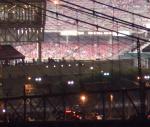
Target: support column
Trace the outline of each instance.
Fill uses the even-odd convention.
[[[142,69],[141,64],[141,52],[140,48],[141,46],[140,41],[141,40],[137,39],[137,51],[138,65],[138,74],[140,78],[139,81],[139,87],[140,101],[140,117],[143,119],[145,116],[145,85],[143,81]]]
[[[41,62],[42,58],[42,54],[41,56],[42,52],[41,47],[41,42],[39,42],[41,41],[37,42],[37,58],[38,62]]]

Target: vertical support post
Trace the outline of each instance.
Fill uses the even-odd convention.
[[[141,40],[137,39],[137,51],[138,65],[138,74],[140,78],[139,79],[139,87],[140,101],[140,117],[143,118],[145,117],[145,85],[143,81],[142,71],[141,64],[141,52],[140,48],[141,46],[140,41]]]
[[[104,121],[105,119],[105,106],[106,102],[105,97],[105,92],[102,92],[102,107],[103,105],[102,109],[102,113],[103,117],[102,117]]]
[[[125,90],[123,88],[122,93],[122,119],[125,120]]]
[[[8,119],[7,112],[7,101],[5,99],[4,104],[4,110],[3,108],[4,112],[3,110],[4,116],[4,122],[7,123],[8,121],[7,117]]]
[[[23,117],[25,123],[26,121],[26,93],[25,84],[23,87],[23,96],[24,108]]]
[[[46,99],[47,98],[43,97],[43,121],[46,121]]]
[[[38,61],[41,62],[42,57],[41,52],[42,54],[41,47],[41,42],[39,40],[37,43],[37,53]]]

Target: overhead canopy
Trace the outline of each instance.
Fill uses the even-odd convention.
[[[149,45],[143,49],[142,52],[146,52],[150,53],[150,45]]]
[[[12,60],[19,59],[23,59],[26,57],[24,55],[19,52],[14,48],[10,45],[0,45],[0,60]]]

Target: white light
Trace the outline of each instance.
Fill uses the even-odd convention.
[[[47,65],[44,67],[49,68],[49,66]]]
[[[55,68],[56,68],[56,65],[52,66]]]
[[[75,65],[78,66],[78,63]]]
[[[42,78],[40,77],[36,77],[35,80],[37,82],[41,82],[42,80]]]
[[[109,76],[111,74],[108,72],[104,72],[104,76]]]
[[[4,113],[7,111],[4,109],[1,111]]]
[[[31,80],[31,77],[29,75],[28,80]]]
[[[148,79],[146,80],[150,79],[150,76],[149,75],[145,75],[144,78],[144,79]]]
[[[53,0],[53,2],[56,6],[57,5],[59,4],[59,0]]]
[[[95,68],[92,66],[89,68],[92,70]]]
[[[150,28],[150,23],[147,23],[146,26],[146,28]]]
[[[71,64],[67,65],[70,67],[71,67]]]
[[[67,84],[70,85],[74,85],[74,81],[72,80],[70,81],[68,81]]]
[[[64,67],[64,65],[61,65],[61,67]]]
[[[63,36],[69,36],[70,35],[71,36],[84,35],[84,32],[79,32],[75,30],[68,30],[66,31],[60,31],[60,34]]]

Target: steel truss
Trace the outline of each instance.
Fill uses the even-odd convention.
[[[44,32],[45,20],[45,16],[42,15],[46,13],[45,12],[44,10],[40,10],[37,8],[31,7],[13,0],[9,0],[11,1],[0,1],[1,5],[0,6],[1,13],[0,14],[0,37],[0,43],[4,43],[21,42],[36,42],[43,41],[44,39]],[[31,0],[27,2],[29,2],[34,4],[39,7],[46,8],[46,0],[42,0],[34,1],[36,0]]]
[[[78,103],[81,107],[81,112],[84,112],[84,114],[87,114],[95,110],[101,114],[103,120],[115,120],[113,119],[122,120],[132,119],[137,118],[140,112],[139,89],[120,89],[118,90],[108,90],[100,91],[102,90],[92,91],[86,91],[86,94],[88,98],[88,101],[84,104],[78,101],[81,94],[81,93],[76,92],[68,93],[48,94],[44,95],[36,95],[28,96],[26,95],[18,97],[2,98],[0,99],[1,107],[0,119],[2,122],[23,121],[44,121],[63,120],[67,120],[67,117],[65,113],[66,108],[70,106],[70,107],[77,104]],[[148,113],[150,108],[150,104],[149,100],[150,96],[149,91],[150,89],[147,89],[146,94],[146,112]]]

